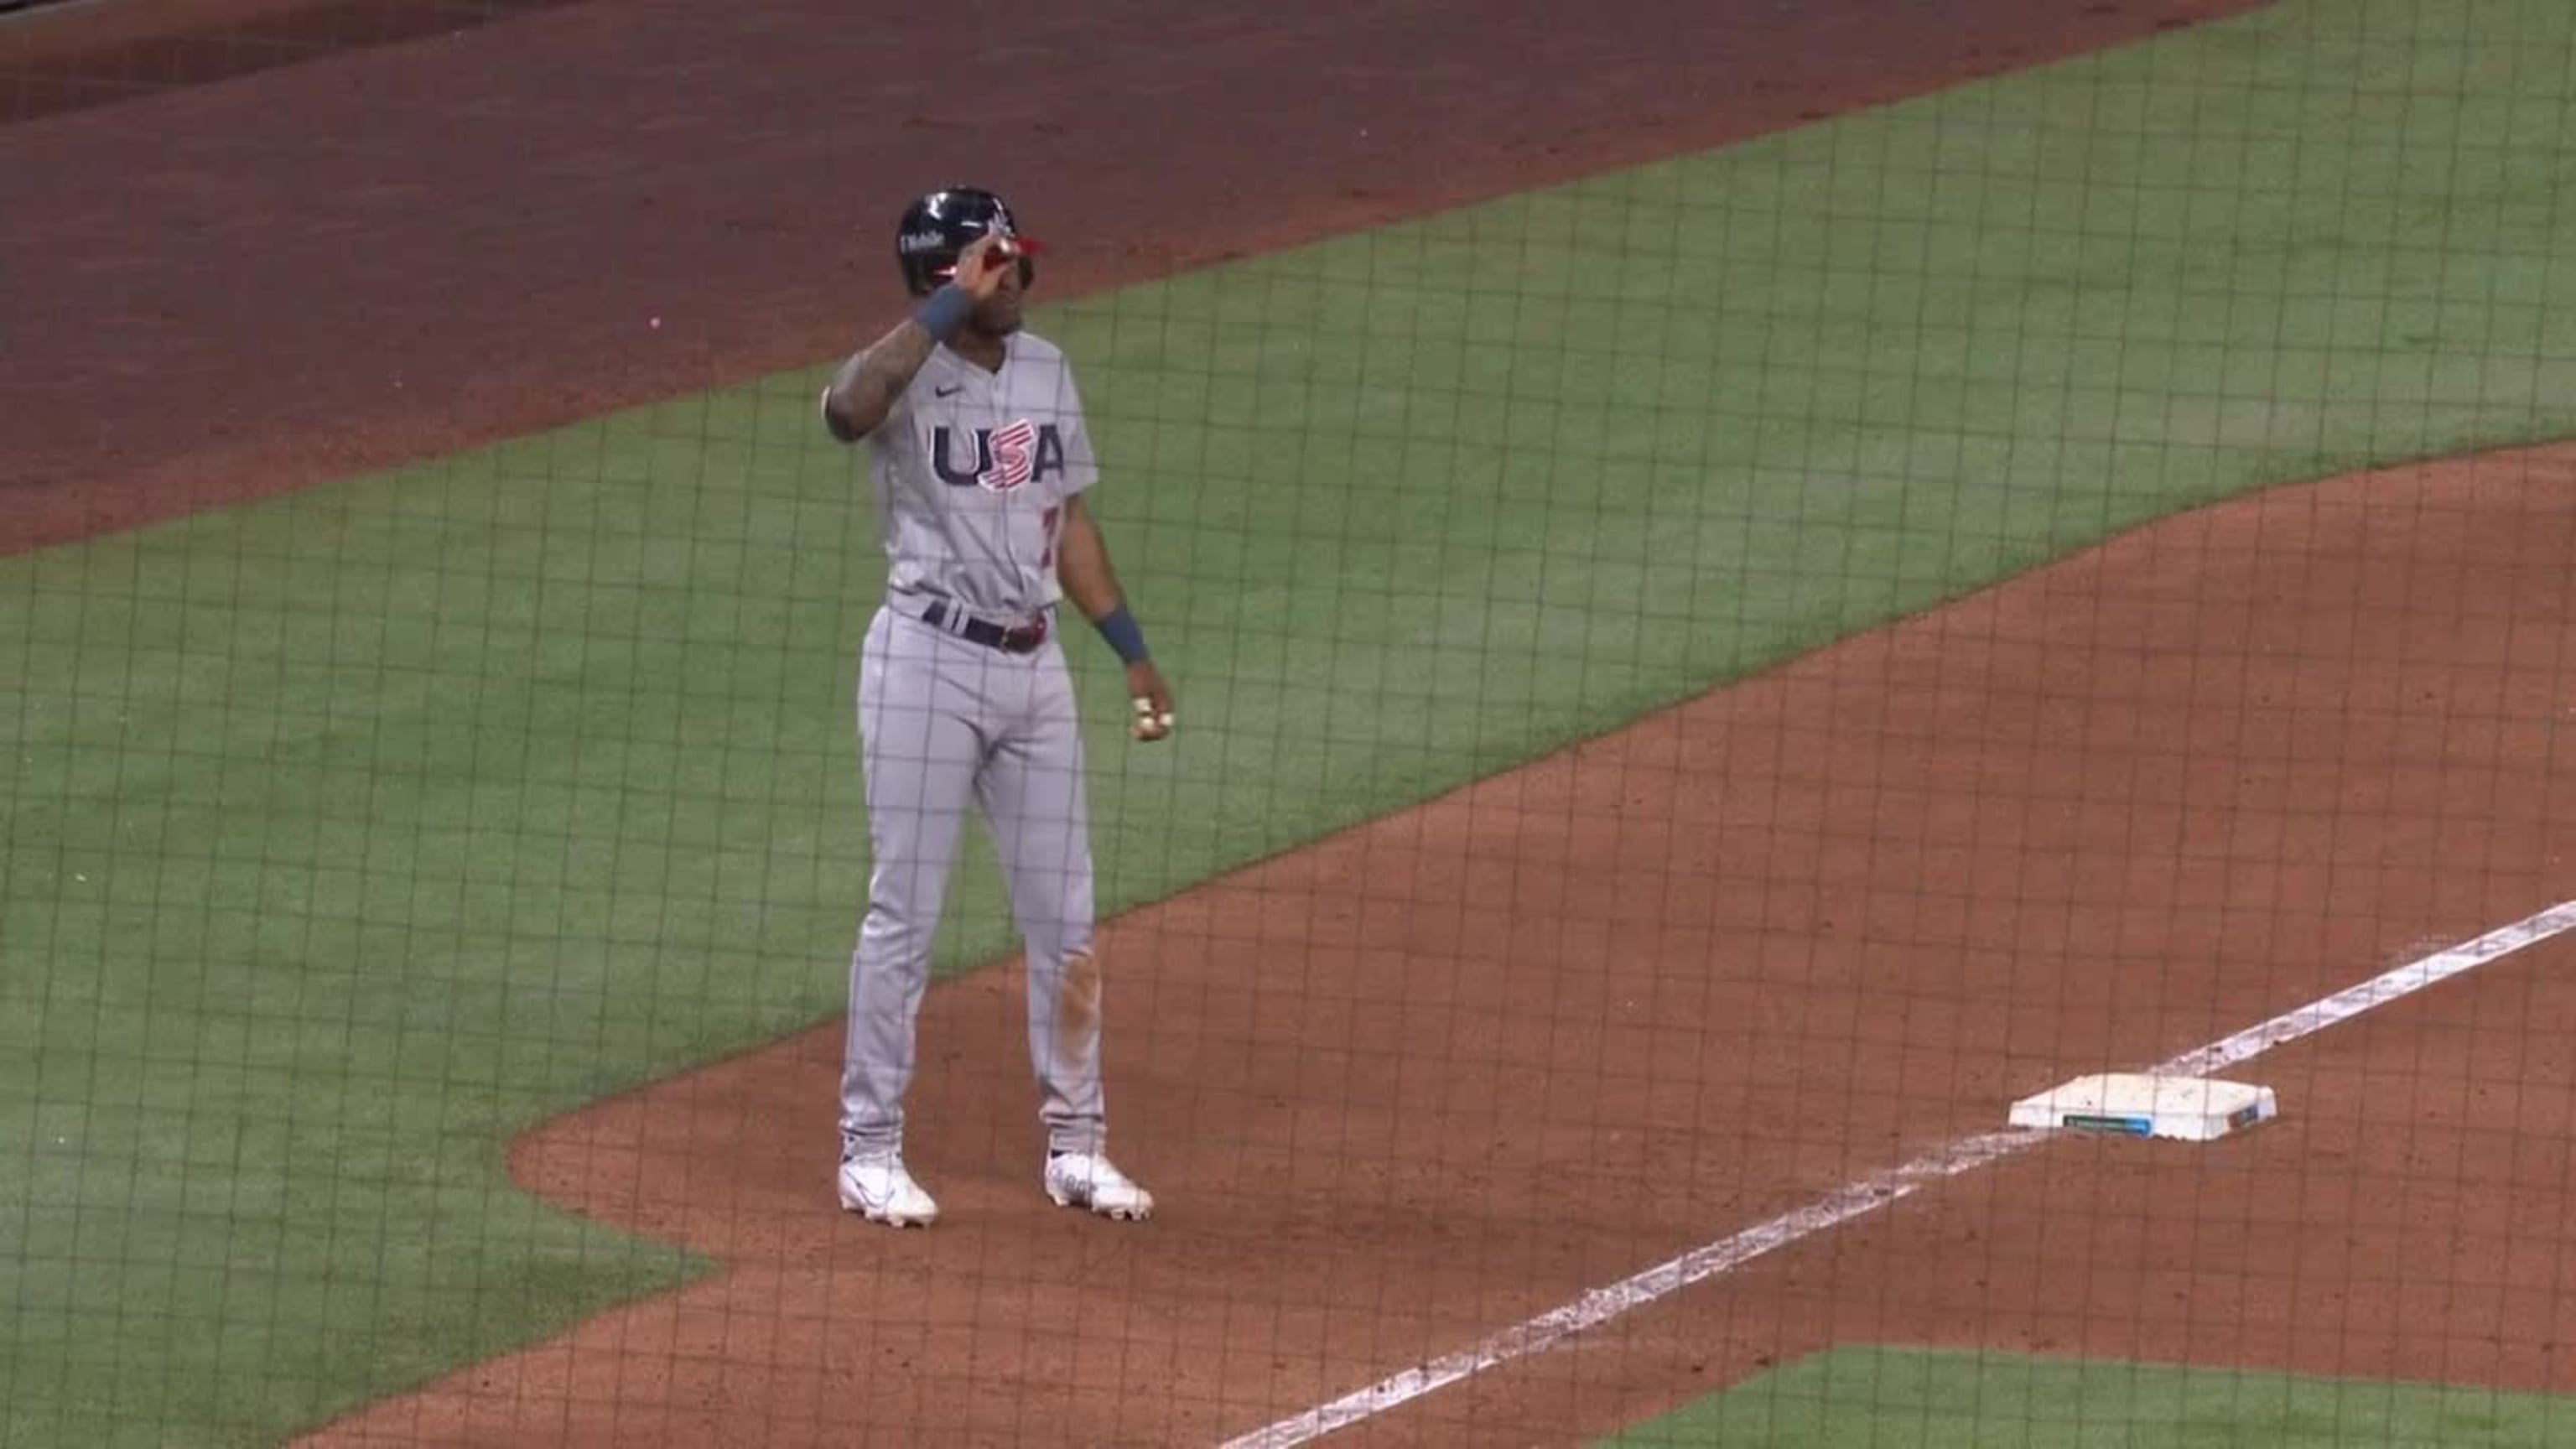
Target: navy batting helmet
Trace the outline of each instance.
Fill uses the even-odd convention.
[[[895,252],[902,277],[910,295],[926,295],[952,276],[960,252],[978,237],[991,231],[1013,236],[1020,242],[1019,264],[1023,288],[1034,282],[1034,266],[1028,255],[1035,246],[1019,232],[1013,213],[1000,196],[982,188],[952,187],[929,192],[915,199],[905,210],[898,229]]]

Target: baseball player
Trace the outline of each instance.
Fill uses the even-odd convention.
[[[885,597],[865,636],[855,698],[873,856],[868,905],[852,959],[841,1105],[840,1204],[870,1220],[900,1226],[933,1223],[938,1206],[904,1166],[902,1101],[914,1071],[916,1021],[959,832],[971,802],[993,834],[1027,961],[1027,1035],[1047,1144],[1041,1184],[1053,1202],[1128,1221],[1150,1217],[1154,1199],[1107,1157],[1100,1045],[1101,975],[1093,949],[1093,894],[1082,739],[1054,616],[1068,597],[1125,663],[1137,740],[1161,740],[1174,726],[1171,694],[1146,648],[1084,499],[1099,473],[1075,381],[1060,349],[1021,328],[1035,248],[997,195],[958,187],[918,197],[900,219],[895,252],[912,314],[839,367],[820,399],[824,423],[838,441],[867,442],[881,539],[890,564]]]

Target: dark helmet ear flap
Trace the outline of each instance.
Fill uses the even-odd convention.
[[[924,197],[910,205],[899,224],[895,244],[896,261],[907,291],[916,296],[928,294],[954,267],[961,247],[933,209],[935,197]]]

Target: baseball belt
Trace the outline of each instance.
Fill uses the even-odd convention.
[[[1043,614],[1032,623],[1016,627],[1006,626],[952,610],[947,600],[934,600],[918,616],[923,623],[956,635],[976,644],[1010,654],[1026,654],[1038,650],[1049,637],[1049,624]]]

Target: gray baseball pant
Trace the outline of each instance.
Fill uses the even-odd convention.
[[[1093,951],[1093,876],[1089,851],[1083,750],[1069,673],[1054,639],[1030,654],[1011,655],[931,627],[887,607],[873,619],[863,647],[857,692],[858,727],[873,854],[868,906],[852,958],[840,1118],[844,1155],[901,1147],[905,1095],[914,1075],[917,1019],[961,829],[971,802],[981,810],[993,837],[1027,963],[1027,1041],[1050,1150],[1098,1151],[1105,1134],[1100,1057],[1100,977]]]

